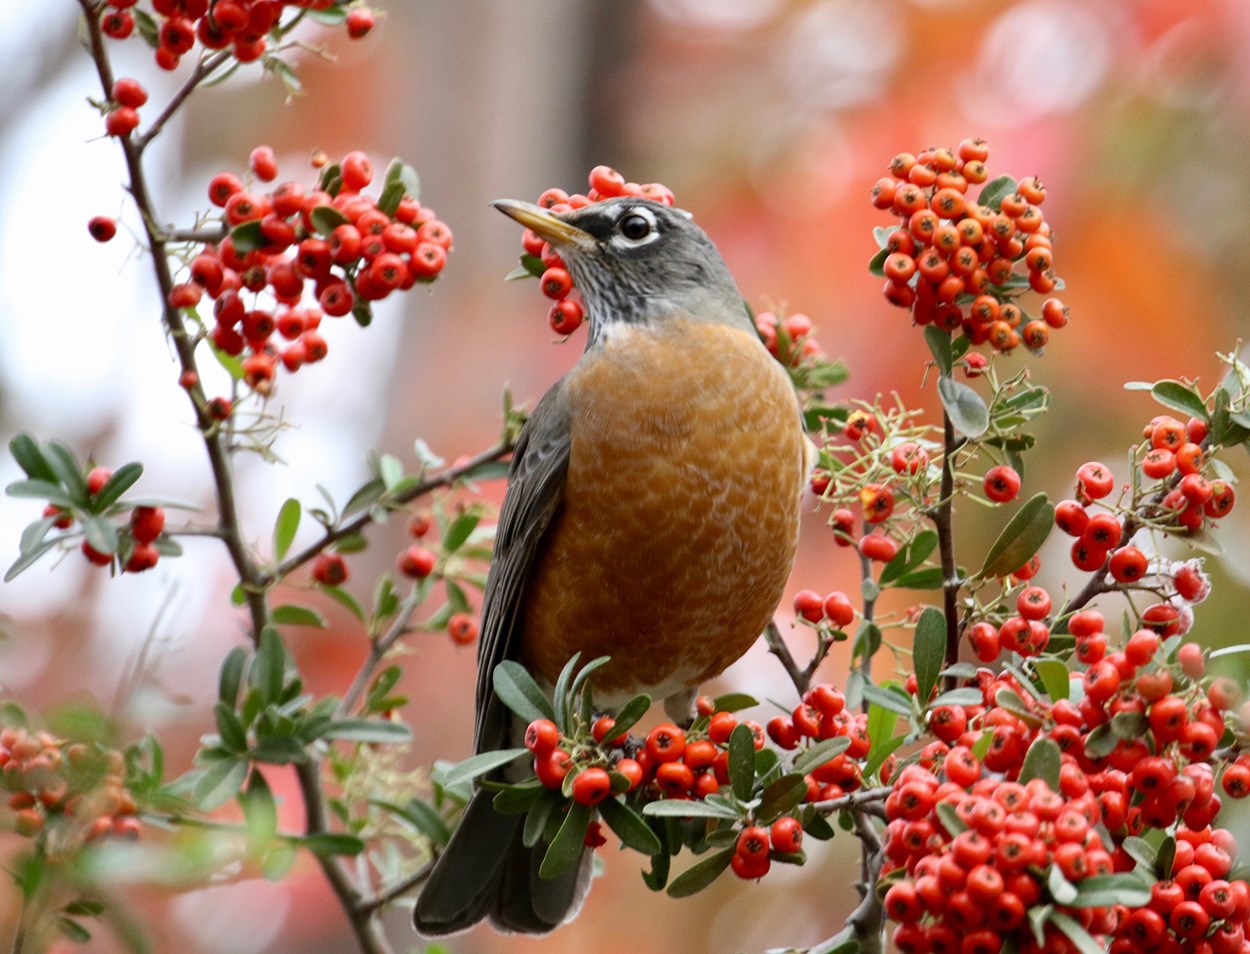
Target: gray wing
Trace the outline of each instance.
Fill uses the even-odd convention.
[[[476,692],[475,753],[515,745],[509,737],[507,711],[493,693],[492,676],[497,663],[516,655],[515,634],[520,618],[521,599],[543,536],[563,499],[570,446],[569,416],[562,378],[543,396],[523,427],[510,467],[508,484],[497,529],[494,551],[484,594]]]

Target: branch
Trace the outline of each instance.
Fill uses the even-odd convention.
[[[399,493],[389,496],[385,501],[387,505],[402,505],[442,487],[453,484],[472,471],[486,463],[496,461],[511,453],[515,446],[514,439],[503,438],[494,446],[480,453],[461,465],[450,467]],[[301,565],[310,560],[339,540],[356,534],[375,521],[371,513],[367,511],[351,521],[327,530],[322,539],[314,543],[275,566],[259,574],[259,585],[268,586],[284,578]]]
[[[392,949],[374,914],[374,909],[365,909],[360,895],[335,857],[318,853],[313,854],[347,916],[360,951],[364,954],[392,954]],[[296,772],[306,811],[306,834],[311,835],[329,832],[320,783],[320,760],[310,756],[309,760],[295,764]]]
[[[192,92],[211,74],[231,57],[232,51],[228,49],[223,49],[199,60],[191,74],[183,85],[171,98],[163,110],[136,141],[136,149],[141,153],[154,140]]]
[[[187,389],[210,463],[218,504],[218,532],[227,548],[242,585],[251,618],[253,642],[257,641],[269,618],[263,579],[244,542],[239,522],[229,455],[221,430],[208,413],[208,402],[200,384],[195,352],[195,338],[189,333],[180,310],[167,304],[173,284],[166,247],[167,238],[155,225],[158,221],[142,161],[143,148],[153,139],[154,131],[150,130],[141,140],[128,136],[119,139],[127,167],[130,192],[142,219],[157,285],[163,302],[163,324],[173,344],[182,371],[194,375],[195,383]],[[110,96],[114,77],[93,0],[79,0],[84,13],[88,46],[106,99]],[[175,105],[181,105],[184,95]]]
[[[944,448],[940,490],[940,502],[933,518],[938,537],[943,586],[943,606],[947,632],[945,667],[949,668],[958,662],[959,648],[959,637],[958,594],[961,584],[958,579],[954,551],[952,518],[954,483],[954,466],[953,457],[960,445],[948,413],[943,406]],[[947,690],[954,688],[954,677],[946,677]]]

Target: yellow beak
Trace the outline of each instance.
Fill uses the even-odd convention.
[[[545,240],[557,246],[565,246],[572,245],[584,248],[594,247],[595,241],[590,234],[566,222],[546,209],[531,203],[514,200],[496,200],[490,204],[506,215],[528,228]]]

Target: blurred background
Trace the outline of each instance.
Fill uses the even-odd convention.
[[[307,156],[364,148],[379,166],[400,155],[421,172],[422,197],[456,232],[455,252],[437,284],[384,303],[367,332],[346,321],[328,321],[329,360],[282,381],[272,405],[292,424],[276,445],[282,464],[240,463],[240,497],[249,538],[263,545],[285,497],[316,501],[318,483],[341,501],[366,478],[365,452],[378,447],[415,467],[415,437],[449,460],[487,447],[498,434],[504,386],[529,405],[578,357],[584,338],[554,343],[535,284],[503,282],[520,249],[517,227],[487,207],[494,197],[534,198],[549,185],[583,191],[589,167],[605,161],[636,181],[663,181],[719,243],[749,302],[810,314],[825,350],[851,368],[836,401],[898,391],[909,406],[936,407],[933,389],[921,389],[925,345],[867,272],[874,225],[888,224],[867,197],[892,155],[981,135],[991,143],[990,174],[1040,175],[1073,324],[1055,335],[1045,357],[1012,356],[1055,393],[1027,468],[1025,491],[1067,497],[1077,465],[1101,457],[1126,480],[1125,450],[1159,408],[1123,382],[1189,376],[1210,390],[1224,372],[1216,357],[1250,332],[1243,297],[1250,268],[1250,7],[1238,0],[889,0],[650,0],[619,4],[580,0],[390,0],[374,33],[350,43],[341,30],[307,35],[335,57],[296,56],[304,94],[294,97],[254,66],[196,97],[148,156],[161,218],[190,225],[216,171],[245,172],[249,150],[265,142],[279,153],[282,179],[313,180]],[[125,231],[108,246],[91,242],[84,222],[102,213],[138,229],[122,188],[121,157],[86,98],[100,93],[78,41],[77,3],[0,4],[0,277],[0,434],[58,438],[104,465],[144,462],[138,493],[209,503],[208,468],[166,344],[146,262]],[[79,703],[112,708],[132,738],[151,730],[167,741],[170,775],[186,769],[210,718],[218,661],[243,630],[227,599],[231,572],[214,540],[187,540],[185,555],[141,576],[110,579],[73,554],[1,586],[0,694],[41,713]],[[854,902],[857,844],[849,837],[812,848],[806,868],[776,871],[758,885],[726,878],[696,899],[678,902],[646,891],[633,858],[606,851],[607,871],[577,923],[545,939],[497,938],[484,928],[448,942],[449,951],[747,951],[812,943],[836,933]],[[192,954],[347,951],[349,933],[318,871],[305,859],[277,885],[234,871],[187,892],[140,871],[115,891],[126,917],[147,924],[153,950]],[[468,754],[474,652],[429,633],[408,642],[414,766]],[[1197,635],[1209,645],[1240,642],[1250,593],[1250,525],[1244,505],[1225,521],[1213,596],[1199,612]],[[341,693],[366,650],[362,635],[326,606],[330,629],[294,631],[291,646],[316,690]],[[791,588],[855,589],[857,568],[812,515]],[[758,647],[725,675],[718,686],[789,699],[780,668]],[[162,75],[139,40],[111,44],[118,74],[139,77],[159,105],[186,74]],[[393,521],[350,566],[361,596],[405,544],[404,528]],[[0,499],[0,564],[16,558],[19,530],[39,514],[34,501]],[[1078,581],[1059,539],[1043,551],[1042,581],[1055,592]],[[959,549],[974,561],[1004,518],[977,511]],[[421,950],[401,911],[388,924],[397,950]],[[11,932],[15,891],[0,889],[0,939]],[[847,657],[834,653],[821,675],[841,683]],[[105,929],[89,950],[120,949]],[[811,650],[803,630],[792,631],[795,651]],[[18,476],[6,454],[0,480]]]

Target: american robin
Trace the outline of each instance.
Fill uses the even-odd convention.
[[[799,404],[787,375],[760,341],[733,279],[714,244],[687,213],[652,201],[622,196],[559,215],[523,202],[498,201],[495,206],[551,243],[563,257],[588,307],[590,340],[577,364],[543,396],[523,428],[513,457],[484,598],[476,700],[475,752],[517,745],[521,727],[492,692],[492,672],[500,661],[513,658],[550,686],[572,654],[612,659],[591,678],[597,702],[612,706],[645,691],[688,719],[695,688],[740,657],[764,630],[781,596],[793,562],[810,444],[803,434]],[[524,847],[519,816],[496,813],[488,791],[476,792],[416,903],[415,925],[425,936],[454,933],[487,918],[504,932],[545,933],[577,914],[589,884],[589,852],[570,873],[548,881],[537,876],[545,846]]]

